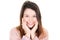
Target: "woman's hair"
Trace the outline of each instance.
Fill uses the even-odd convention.
[[[35,11],[36,12],[36,16],[38,21],[38,29],[36,30],[36,34],[38,38],[43,32],[43,30],[41,20],[41,14],[38,6],[34,3],[29,1],[25,1],[22,7],[20,15],[20,25],[16,28],[20,31],[21,39],[24,34],[25,36],[25,33],[23,29],[22,30],[22,26],[21,23],[22,25],[22,20],[24,13],[25,9],[28,8],[29,8]]]

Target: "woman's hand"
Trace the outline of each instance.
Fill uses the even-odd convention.
[[[26,34],[25,37],[26,35],[29,39],[30,37],[30,29],[27,27],[26,22],[22,17],[22,27],[24,30]]]
[[[32,39],[36,36],[35,33],[38,27],[38,22],[36,21],[34,28],[30,31],[31,33],[30,32],[31,36]]]
[[[35,33],[38,27],[38,22],[36,22],[34,27],[30,30],[27,25],[25,20],[22,18],[22,27],[24,30],[26,34],[25,37],[26,35],[29,39],[31,35],[32,40],[36,35]]]

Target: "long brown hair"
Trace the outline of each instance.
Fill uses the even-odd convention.
[[[22,24],[21,26],[22,22],[22,18],[24,14],[25,9],[28,8],[29,8],[35,11],[36,12],[36,16],[38,21],[38,30],[37,28],[36,33],[37,37],[39,37],[43,31],[41,20],[41,14],[38,6],[36,6],[38,5],[34,3],[29,1],[25,1],[22,7],[20,15],[20,25],[16,28],[20,31],[21,39],[24,34],[25,36],[25,33],[23,29],[22,28]]]

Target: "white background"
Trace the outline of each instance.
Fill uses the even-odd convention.
[[[58,0],[29,0],[34,2],[39,6],[41,13],[42,17],[42,21],[43,27],[47,29],[49,34],[49,40],[60,40],[60,24],[59,26],[60,22],[60,1]],[[9,40],[9,33],[12,28],[18,26],[19,24],[19,16],[21,8],[22,5],[25,0],[0,0],[0,40]]]

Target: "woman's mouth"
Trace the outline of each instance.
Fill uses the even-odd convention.
[[[32,23],[27,23],[28,28],[32,29],[34,26],[34,24]]]

